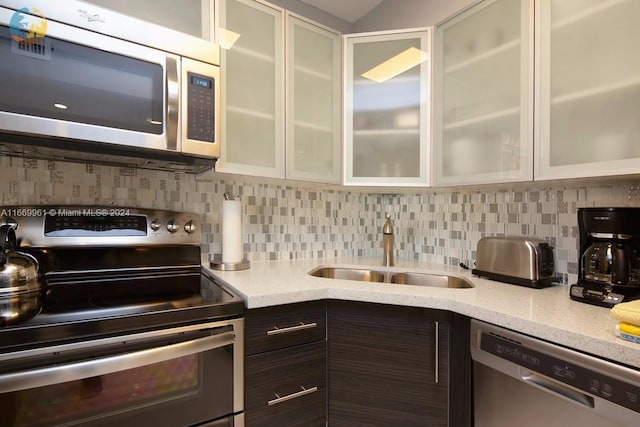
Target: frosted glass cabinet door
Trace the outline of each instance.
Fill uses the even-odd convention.
[[[219,7],[218,39],[225,40],[221,55],[222,82],[221,97],[222,110],[221,119],[221,156],[216,165],[216,171],[268,177],[284,178],[284,38],[284,10],[253,0],[220,0]]]
[[[598,176],[640,173],[640,27],[637,22],[640,15],[640,0],[565,0],[561,1],[541,0],[536,13],[540,37],[537,41],[540,57],[538,74],[540,90],[539,132],[536,143],[537,153],[536,179]]]
[[[430,43],[429,29],[417,31],[402,31],[356,34],[344,37],[345,86],[344,108],[345,124],[345,172],[344,181],[345,185],[410,186],[425,186],[429,184],[427,167],[429,163],[428,150]]]
[[[533,2],[529,0],[488,0],[474,6],[438,26],[435,33],[436,66],[435,70],[434,125],[434,165],[436,185],[444,185],[523,181],[532,179],[533,130]]]
[[[288,87],[287,108],[287,178],[313,181],[337,183],[341,182],[341,124],[340,117],[341,95],[341,79],[340,34],[288,14],[287,19],[288,58],[287,67],[287,83]]]

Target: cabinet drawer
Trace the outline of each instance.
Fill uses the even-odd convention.
[[[300,344],[308,343],[326,339],[326,301],[314,301],[308,302],[248,310],[245,319],[245,333],[246,341],[245,354],[250,355]]]
[[[325,426],[326,418],[326,346],[324,341],[245,357],[245,417],[247,427],[256,426],[262,427]]]

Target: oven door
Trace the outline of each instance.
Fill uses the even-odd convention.
[[[190,426],[194,425],[237,426],[243,424],[232,420],[242,420],[243,401],[242,319],[231,320],[73,343],[52,347],[26,350],[0,355],[0,425],[15,426],[159,426]]]

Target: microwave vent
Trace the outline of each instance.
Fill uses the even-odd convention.
[[[5,134],[0,131],[0,155],[12,157],[100,164],[110,166],[126,167],[198,174],[215,168],[216,159],[186,156],[175,152],[159,152],[155,150],[130,149],[107,144],[100,147],[81,141],[32,137],[14,134]]]
[[[44,38],[44,37],[35,42],[19,42],[15,40],[11,39],[11,47],[12,53],[32,58],[50,61],[51,59],[52,48],[50,39]]]

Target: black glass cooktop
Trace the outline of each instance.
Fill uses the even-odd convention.
[[[102,336],[108,336],[186,324],[240,317],[244,311],[244,303],[241,298],[219,285],[203,272],[172,276],[148,277],[128,280],[120,279],[111,281],[102,279],[99,283],[66,282],[48,286],[49,296],[43,297],[43,308],[35,317],[19,324],[0,328],[0,349],[21,349],[52,342],[69,342]],[[127,287],[130,291],[125,294],[115,291],[119,287]],[[140,292],[131,292],[136,286],[140,286]],[[161,289],[171,289],[171,292],[162,292]],[[159,290],[153,293],[147,291],[151,289]]]

